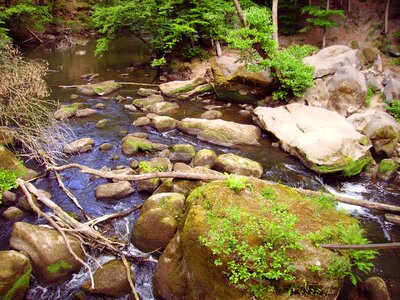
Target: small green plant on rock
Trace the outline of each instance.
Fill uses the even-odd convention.
[[[3,192],[8,191],[11,189],[15,188],[18,186],[16,182],[18,175],[16,172],[8,170],[3,170],[0,170],[0,204],[2,198]]]
[[[225,174],[226,177],[225,182],[227,187],[232,190],[236,192],[239,192],[243,190],[248,187],[249,187],[249,183],[246,177],[240,177],[236,175],[233,175]]]

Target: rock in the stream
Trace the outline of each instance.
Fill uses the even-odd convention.
[[[126,104],[128,105],[124,105],[124,108],[129,111],[132,112],[136,112],[137,110],[137,109],[134,105],[130,104]]]
[[[230,154],[223,154],[218,156],[215,162],[214,167],[217,171],[229,173],[246,176],[250,176],[254,177],[259,178],[263,175],[263,169],[261,165],[257,162],[234,154],[228,153]]]
[[[356,129],[357,130],[371,139],[374,151],[378,154],[389,158],[395,151],[399,141],[400,131],[400,125],[392,116],[385,112],[373,109],[369,109],[364,112],[354,114],[347,118],[347,121],[353,124]]]
[[[243,102],[254,102],[264,98],[271,92],[274,87],[274,80],[269,70],[266,70],[262,72],[252,72],[246,69],[245,63],[239,61],[239,57],[222,56],[211,59],[211,70],[215,79],[214,85],[217,97],[223,100],[228,99],[232,101]]]
[[[113,147],[113,145],[109,143],[104,143],[100,145],[99,149],[103,151],[108,151],[112,149]]]
[[[384,180],[388,180],[396,176],[397,175],[397,171],[399,167],[399,164],[392,159],[384,159],[379,163],[378,168],[378,174],[377,172],[378,177],[384,179]]]
[[[135,155],[138,151],[151,151],[153,150],[153,146],[151,142],[144,138],[137,137],[131,134],[128,134],[127,136],[122,139],[122,153],[127,156],[131,156]]]
[[[198,87],[207,84],[207,80],[201,77],[197,77],[192,80],[182,81],[173,81],[166,83],[161,84],[159,87],[162,93],[163,94],[168,97],[177,97],[191,92],[197,88]]]
[[[15,251],[11,250],[9,251],[0,251],[0,299],[9,300],[20,300],[24,299],[26,293],[29,288],[30,275],[32,271],[32,266],[27,256]]]
[[[113,80],[103,82],[94,84],[90,84],[79,86],[77,86],[77,91],[82,94],[88,96],[92,96],[99,95],[101,96],[112,93],[112,92],[117,90],[122,87],[121,85]]]
[[[95,195],[97,199],[102,200],[116,200],[125,198],[133,194],[135,190],[134,189],[129,181],[117,181],[119,182],[103,184],[98,186],[95,191]]]
[[[180,108],[178,104],[176,103],[162,101],[150,106],[147,106],[147,107],[143,109],[147,112],[153,113],[159,115],[164,115],[169,114],[175,112]]]
[[[79,99],[80,96],[76,94],[71,94],[70,96],[70,100],[75,100]]]
[[[387,286],[385,282],[382,278],[378,277],[371,277],[366,280],[365,279],[364,286],[366,291],[368,295],[368,299],[371,300],[389,300],[391,299]]]
[[[4,211],[2,215],[5,219],[14,221],[18,221],[22,219],[23,217],[23,211],[16,207],[9,207]]]
[[[213,110],[209,110],[201,114],[201,118],[203,119],[207,119],[211,120],[218,119],[222,117],[222,113],[219,111]]]
[[[104,109],[106,107],[105,104],[101,103],[97,103],[95,106],[95,108],[100,109]]]
[[[179,217],[183,214],[185,196],[177,193],[162,193],[153,195],[145,201],[139,217],[133,228],[132,239],[132,243],[140,250],[144,252],[151,252],[160,249],[164,249],[173,237],[177,229],[178,221]]]
[[[146,97],[156,94],[160,94],[160,91],[152,89],[144,88],[139,88],[137,92],[138,97],[139,96]]]
[[[11,206],[15,205],[15,204],[17,200],[17,195],[15,193],[8,191],[3,191],[2,194],[1,204],[5,206]]]
[[[68,144],[64,146],[63,151],[64,153],[69,154],[83,153],[92,150],[94,144],[94,140],[91,138],[82,138]]]
[[[194,167],[201,166],[211,168],[213,167],[217,156],[214,150],[208,149],[200,149],[195,155],[191,163],[193,166]]]
[[[114,297],[121,297],[131,292],[131,290],[125,266],[122,260],[111,260],[98,268],[93,277],[94,281],[94,288],[91,287],[91,281],[89,280],[85,281],[81,286],[82,290],[88,293],[94,294],[103,295]],[[133,273],[130,274],[130,275],[134,284]]]
[[[153,94],[145,98],[141,98],[133,100],[132,104],[139,108],[144,109],[149,106],[151,106],[157,103],[164,101],[164,99],[161,95],[157,94]]]
[[[33,272],[38,280],[45,286],[52,285],[56,285],[61,283],[68,279],[74,272],[78,271],[81,267],[80,263],[76,260],[69,251],[61,234],[56,230],[51,228],[29,224],[27,223],[19,222],[14,224],[10,242],[11,248],[19,251],[23,251],[28,255],[33,267]],[[79,258],[84,259],[84,254],[80,241],[67,233],[67,238],[73,251]]]
[[[88,108],[84,108],[86,109],[79,109],[76,113],[76,117],[88,117],[93,115],[96,114],[96,110]]]
[[[187,144],[175,144],[171,149],[170,156],[169,154],[169,159],[173,162],[185,162],[189,163],[195,155],[196,153],[195,148],[193,145]]]
[[[83,104],[81,103],[73,103],[75,104],[67,105],[62,105],[58,110],[54,112],[54,115],[55,119],[60,120],[64,120],[69,118],[75,115],[79,109]]]
[[[17,176],[18,177],[25,177],[28,172],[28,170],[24,165],[11,151],[4,147],[4,146],[0,145],[0,169],[4,170],[13,171]]]
[[[158,172],[168,172],[172,170],[172,165],[169,159],[160,157],[156,157],[148,161],[142,161],[138,164],[138,168],[139,174],[142,174]],[[137,182],[137,191],[143,191],[154,192],[160,184],[161,181],[158,177],[153,179],[141,180]]]
[[[173,129],[177,126],[178,122],[176,119],[166,116],[156,116],[152,118],[151,117],[151,122],[154,127],[160,132],[163,132],[168,131]]]
[[[141,126],[146,126],[151,124],[151,120],[147,117],[140,117],[136,119],[132,124],[132,125],[140,127]]]
[[[109,123],[110,122],[106,119],[101,119],[103,120],[99,120],[96,124],[96,126],[95,124],[96,128],[101,129],[105,128]]]
[[[351,111],[356,111],[364,106],[367,93],[367,87],[364,74],[351,66],[345,66],[338,69],[334,75],[327,81],[327,86],[330,96],[327,108],[335,111],[344,116],[348,116]]]
[[[344,66],[352,66],[358,70],[363,66],[362,56],[360,50],[351,48],[347,46],[341,45],[333,45],[335,46],[330,46],[323,49],[311,56],[304,58],[304,62],[311,65],[315,67],[314,78],[320,78],[325,76],[334,74],[340,68]]]
[[[371,159],[369,151],[371,144],[370,140],[365,136],[357,132],[353,126],[337,113],[325,109],[297,104],[292,104],[276,108],[258,107],[254,110],[255,120],[263,129],[277,137],[283,149],[293,155],[298,157],[306,166],[318,173],[325,174],[327,173],[342,172],[349,176],[355,175],[361,172],[364,166],[369,163]]]
[[[20,198],[19,200],[18,207],[30,212],[33,212],[33,210],[28,201],[26,195],[23,194]],[[43,204],[36,199],[38,198],[34,195],[32,195],[32,200],[35,205],[41,209],[43,206]],[[48,198],[51,199],[52,197],[52,195],[48,192],[44,190],[40,189],[37,191],[43,194]]]
[[[233,147],[239,145],[259,145],[258,141],[261,135],[261,130],[257,127],[252,125],[248,125],[216,119],[218,120],[210,120],[191,118],[186,118],[179,122],[178,127],[179,130],[188,134],[196,136],[198,139],[215,144],[229,147]]]

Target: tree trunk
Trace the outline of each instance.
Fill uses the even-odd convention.
[[[312,0],[309,0],[309,6],[313,5],[312,4]]]
[[[240,5],[239,0],[233,0],[236,10],[240,20],[241,20],[243,27],[247,27],[247,23],[242,9]]]
[[[278,0],[273,0],[272,5],[272,12],[273,30],[273,38],[277,44],[277,47],[279,47],[278,29]]]
[[[325,27],[324,26],[323,31],[322,47],[323,48],[327,47],[326,46],[326,42],[327,28]],[[330,0],[327,0],[326,3],[326,10],[329,10],[330,6]]]
[[[215,41],[216,49],[216,53],[218,57],[222,56],[222,51],[221,46],[219,40],[217,40]]]
[[[386,2],[385,13],[384,30],[384,32],[385,36],[388,32],[388,24],[389,18],[390,2],[392,1],[388,0]]]
[[[347,5],[347,10],[349,14],[351,11],[351,0],[348,0]]]

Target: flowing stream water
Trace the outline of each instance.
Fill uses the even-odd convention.
[[[82,96],[71,102],[70,95],[76,91],[69,89],[59,89],[58,85],[86,84],[80,75],[91,72],[101,74],[95,81],[102,81],[112,79],[126,82],[157,83],[157,74],[151,67],[127,68],[149,61],[149,52],[143,42],[133,37],[126,37],[112,43],[109,51],[100,59],[94,57],[95,41],[89,41],[86,45],[78,46],[68,51],[59,51],[51,47],[40,47],[26,53],[29,59],[43,59],[47,61],[52,72],[45,78],[51,88],[51,98],[57,100],[62,104],[81,102],[87,107],[93,108],[98,103],[104,103],[106,108],[102,110],[98,109],[97,114],[90,117],[71,119],[67,121],[76,138],[90,137],[95,140],[95,148],[87,153],[67,157],[65,162],[74,162],[97,168],[105,166],[113,168],[119,165],[129,165],[132,160],[147,160],[153,156],[145,154],[139,154],[132,158],[128,158],[121,154],[121,139],[119,135],[120,130],[131,132],[145,132],[149,134],[149,140],[170,145],[181,143],[193,144],[197,149],[210,148],[220,153],[231,152],[260,162],[264,169],[263,178],[290,186],[318,190],[327,188],[333,192],[390,204],[399,204],[400,200],[399,181],[385,182],[358,177],[352,178],[320,177],[305,168],[300,161],[277,148],[272,146],[273,138],[264,133],[260,146],[247,146],[233,149],[209,144],[175,130],[163,134],[150,127],[136,127],[130,124],[145,113],[140,112],[128,113],[121,104],[110,98],[118,95],[134,97],[139,86],[129,85],[106,97],[90,97]],[[97,201],[94,195],[95,187],[107,181],[102,179],[90,180],[90,176],[73,169],[62,172],[62,177],[65,184],[79,200],[87,213],[95,217],[128,209],[135,205],[143,203],[150,194],[136,192],[133,196],[117,201]],[[383,214],[358,207],[342,204],[340,205],[359,218],[367,232],[367,237],[373,242],[400,242],[400,228],[385,222]],[[375,266],[370,276],[380,276],[386,281],[393,299],[400,299],[400,252],[384,251],[374,260]],[[81,283],[89,277],[84,269],[69,281],[57,287],[44,288],[34,281],[25,299],[70,299]],[[61,190],[52,175],[36,181],[35,185],[51,193],[54,201],[66,211],[73,212],[79,215],[79,211]],[[135,267],[135,278],[138,290],[143,299],[153,299],[151,292],[151,278],[156,264],[149,262],[144,262]],[[188,117],[199,117],[205,110],[203,101],[179,101],[181,109],[171,116],[177,119]],[[122,237],[129,239],[129,234],[138,213],[113,222],[116,232]],[[251,125],[252,121],[238,114],[240,107],[234,104],[230,107],[221,109],[223,119]],[[8,243],[13,223],[0,217],[0,250],[9,249]],[[25,213],[24,221],[34,223],[44,223],[43,219],[37,219],[33,214]],[[95,127],[96,122],[104,118],[109,119],[109,125],[102,130]],[[105,142],[111,143],[114,149],[106,152],[99,150],[99,145]],[[227,103],[211,99],[211,104],[222,105]],[[100,261],[106,262],[111,257],[101,256]],[[114,154],[119,154],[120,160],[111,159]],[[108,299],[90,296],[86,299]],[[27,162],[32,167],[37,168],[33,162]],[[0,215],[5,209],[0,207]],[[345,294],[341,299],[347,299]]]

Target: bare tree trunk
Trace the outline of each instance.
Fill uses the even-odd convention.
[[[278,0],[273,0],[272,5],[272,12],[273,30],[273,38],[276,42],[277,43],[277,47],[279,47],[278,27]]]
[[[309,6],[313,5],[312,4],[312,0],[309,0]]]
[[[238,0],[233,0],[234,4],[238,14],[240,20],[241,20],[243,27],[247,27],[247,23],[242,9]]]
[[[349,14],[351,11],[351,0],[348,0],[347,5],[347,10]]]
[[[324,27],[323,32],[322,48],[325,48],[326,46],[326,37],[327,31],[326,27]],[[326,10],[329,10],[330,6],[330,0],[327,0],[326,5]]]
[[[385,13],[384,30],[384,32],[385,36],[388,32],[388,24],[389,18],[390,2],[392,1],[388,0],[386,2]]]
[[[222,56],[222,51],[221,46],[219,40],[216,40],[215,43],[216,49],[216,53],[218,57]]]

